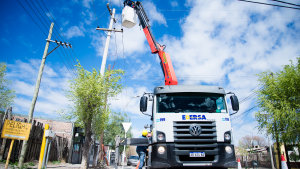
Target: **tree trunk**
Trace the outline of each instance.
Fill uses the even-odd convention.
[[[99,149],[98,160],[99,161],[103,160],[104,156],[103,158],[104,155],[103,148],[102,149],[102,144],[104,144],[103,138],[104,136],[104,131],[102,131],[100,135],[99,145]]]
[[[83,147],[83,151],[81,165],[81,169],[87,169],[88,167],[88,163],[89,151],[92,139],[91,138],[92,133],[91,130],[91,123],[86,123],[87,127],[85,127],[85,141]]]
[[[94,148],[93,161],[93,167],[97,166],[97,152],[96,139],[94,139]],[[100,146],[99,145],[99,147],[100,147]]]

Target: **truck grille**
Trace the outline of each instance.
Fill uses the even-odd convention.
[[[218,150],[216,128],[216,122],[212,121],[192,121],[184,122],[180,121],[182,122],[173,122],[174,140],[175,146],[175,150],[176,160],[180,162],[187,163],[196,163],[194,162],[204,163],[217,161],[218,157]],[[198,136],[192,136],[189,131],[189,127],[193,124],[197,124],[201,126],[202,130],[201,134]],[[198,152],[196,151],[201,152],[199,151],[205,152],[205,157],[189,157],[189,153],[192,152]]]

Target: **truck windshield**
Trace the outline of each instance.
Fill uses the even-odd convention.
[[[160,113],[175,113],[173,112],[180,113],[200,112],[203,113],[227,113],[227,112],[225,104],[224,95],[220,94],[206,93],[169,93],[165,94],[158,94],[157,97],[157,112]]]

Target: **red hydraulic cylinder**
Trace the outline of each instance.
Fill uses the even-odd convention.
[[[158,50],[155,45],[154,42],[154,41],[151,36],[150,31],[149,33],[148,27],[145,27],[143,30],[145,34],[146,38],[148,42],[152,53],[157,53],[158,51]]]
[[[174,69],[170,58],[169,54],[164,52],[165,51],[159,51],[159,53],[158,53],[160,58],[162,62],[163,69],[165,76],[165,85],[177,85],[178,83]]]

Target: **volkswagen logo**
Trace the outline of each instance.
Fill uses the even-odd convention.
[[[202,130],[200,125],[196,124],[192,124],[189,128],[189,133],[190,131],[191,135],[195,136],[199,136],[201,134]]]

